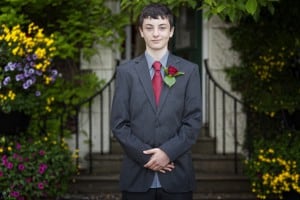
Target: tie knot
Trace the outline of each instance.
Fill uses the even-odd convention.
[[[159,61],[155,61],[153,64],[153,67],[155,71],[160,71],[161,67],[161,63]]]

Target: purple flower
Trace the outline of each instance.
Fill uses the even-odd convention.
[[[30,66],[32,67],[35,66],[35,62],[31,61],[33,62],[30,62]]]
[[[12,79],[8,76],[7,78],[6,76],[3,82],[4,85],[8,85],[11,80]]]
[[[35,70],[35,74],[39,76],[43,75],[42,74],[42,72],[38,70]]]
[[[10,67],[9,66],[11,62],[9,62],[4,68],[4,70],[5,72],[10,71]]]
[[[29,88],[33,83],[34,82],[30,79],[28,79],[23,85],[23,87],[25,90]]]
[[[19,81],[24,79],[24,75],[22,74],[17,74],[15,77],[16,81]]]
[[[26,78],[30,76],[29,70],[30,69],[26,68],[24,70],[24,77],[26,77]]]
[[[26,58],[27,61],[31,61],[31,56],[29,54]]]
[[[34,76],[31,77],[32,83],[32,84],[36,83],[36,77]]]
[[[35,97],[36,95],[37,97],[41,95],[41,92],[40,91],[36,91],[35,93]]]
[[[13,156],[14,159],[17,159],[19,157],[18,154],[14,153]]]
[[[11,191],[10,193],[10,197],[11,196],[16,198],[19,197],[20,193],[17,191]]]
[[[43,156],[45,155],[45,151],[44,150],[40,150],[39,153],[42,157]]]
[[[7,161],[6,166],[8,169],[12,169],[13,167],[13,163],[9,162],[8,163]]]
[[[44,189],[44,184],[40,182],[39,184],[38,182],[38,187],[40,190]]]
[[[28,71],[28,72],[30,75],[34,74],[35,70],[32,68],[31,67]]]
[[[19,150],[21,149],[21,144],[20,143],[16,143],[16,149]]]
[[[4,155],[2,157],[2,164],[6,166],[8,162],[7,157],[8,156]]]
[[[1,170],[0,173],[0,177],[3,177],[4,174]]]
[[[2,165],[6,166],[8,162],[7,160],[2,160]]]
[[[25,170],[25,166],[22,164],[20,164],[19,163],[18,168],[20,171],[24,171]]]
[[[16,63],[16,67],[18,71],[22,71],[23,69],[22,65],[20,64],[22,63]]]
[[[5,67],[4,70],[5,72],[10,71],[14,71],[16,67],[16,63],[9,62]]]
[[[32,57],[33,60],[36,60],[37,58],[36,54],[33,54]]]
[[[2,158],[2,160],[7,160],[7,155],[3,155]]]
[[[55,77],[58,75],[58,71],[55,69],[51,71],[52,76],[56,76]]]
[[[48,167],[46,164],[40,164],[39,169],[39,173],[42,174],[45,172]]]

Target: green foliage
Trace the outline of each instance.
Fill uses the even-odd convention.
[[[79,57],[79,52],[82,51],[85,57],[89,58],[94,52],[93,44],[99,44],[119,48],[124,38],[123,28],[128,22],[128,18],[118,13],[114,13],[107,5],[107,1],[103,0],[92,0],[88,1],[84,0],[50,0],[42,1],[30,0],[26,1],[20,0],[4,0],[0,2],[0,24],[4,23],[9,25],[26,24],[33,22],[44,29],[47,34],[55,33],[58,39],[56,41],[58,49],[58,54],[60,58],[71,58],[78,61]],[[117,1],[110,1],[115,3]]]
[[[45,95],[50,96],[55,98],[54,102],[51,104],[54,110],[55,108],[59,109],[59,105],[63,104],[67,106],[74,107],[78,105],[87,98],[91,96],[97,91],[99,91],[101,87],[104,83],[104,81],[99,81],[98,77],[97,76],[94,72],[86,72],[88,73],[83,73],[75,75],[73,79],[71,81],[67,81],[63,79],[61,79],[57,80],[57,84],[56,84],[51,88],[46,91],[45,90]]]
[[[252,16],[256,21],[259,17],[260,13],[262,9],[266,8],[268,9],[270,13],[274,13],[274,6],[275,2],[279,2],[279,0],[204,0],[201,9],[203,9],[206,17],[208,18],[212,16],[213,15],[218,15],[223,19],[228,19],[233,22],[240,21],[243,17],[248,16]]]
[[[95,73],[91,72],[87,72],[89,73],[78,74],[71,80],[66,80],[61,78],[57,79],[56,83],[50,88],[44,91],[44,96],[46,100],[47,104],[45,107],[39,106],[34,107],[31,113],[31,121],[30,126],[27,132],[30,134],[33,132],[39,133],[41,129],[45,132],[60,132],[62,126],[65,127],[63,133],[59,133],[67,137],[73,132],[72,128],[74,127],[69,127],[68,123],[72,122],[72,118],[76,116],[76,111],[78,110],[81,103],[101,89],[104,84],[104,81],[100,81]]]
[[[162,3],[166,4],[169,8],[173,10],[175,14],[178,14],[179,9],[181,6],[185,6],[195,8],[198,3],[197,0],[166,0],[162,2],[163,1],[157,0],[132,0],[121,0],[121,8],[124,13],[129,13],[130,18],[131,22],[135,22],[138,16],[143,8],[150,3]]]
[[[67,192],[68,185],[70,184],[72,176],[75,175],[76,169],[72,154],[64,140],[60,141],[56,139],[51,139],[45,136],[34,138],[26,136],[16,138],[10,137],[0,137],[0,155],[1,159],[0,166],[0,190],[5,200],[6,199],[46,199],[50,197],[58,197]]]
[[[232,48],[240,53],[240,64],[226,70],[228,76],[234,90],[240,92],[246,105],[247,119],[246,148],[252,153],[246,166],[246,171],[252,182],[252,188],[258,199],[265,199],[273,196],[278,198],[282,196],[285,192],[292,191],[300,192],[299,183],[299,179],[300,169],[299,165],[300,151],[299,147],[300,139],[299,135],[300,105],[300,27],[298,26],[300,1],[286,0],[281,2],[275,8],[275,12],[272,16],[267,10],[262,10],[258,23],[249,17],[240,21],[239,25],[229,29],[227,33],[232,41]]]
[[[300,177],[299,173],[300,171],[300,145],[299,147],[300,139],[299,132],[286,132],[275,137],[269,138],[269,140],[262,139],[255,141],[254,147],[254,151],[251,158],[246,161],[246,174],[250,177],[252,188],[252,192],[256,193],[257,198],[260,199],[272,198],[276,197],[281,199],[285,192],[294,191],[300,194],[300,187],[299,183]]]
[[[240,66],[235,66],[227,71],[232,83],[233,89],[242,93],[244,101],[252,108],[256,111],[261,113],[265,113],[273,117],[275,113],[279,112],[282,110],[287,110],[291,113],[300,108],[300,94],[298,89],[300,85],[299,77],[300,39],[299,35],[300,29],[297,25],[298,21],[297,17],[292,17],[298,10],[299,3],[287,0],[279,5],[275,14],[271,15],[267,13],[261,15],[261,20],[257,23],[249,19],[242,21],[239,26],[231,28],[227,33],[232,40],[232,48],[240,53],[241,62]]]

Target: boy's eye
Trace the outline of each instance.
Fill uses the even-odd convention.
[[[148,30],[152,30],[154,28],[151,26],[146,26],[145,29]]]

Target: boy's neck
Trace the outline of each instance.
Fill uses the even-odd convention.
[[[155,60],[160,61],[163,56],[167,53],[168,49],[166,48],[167,49],[157,50],[146,49],[147,53]]]

